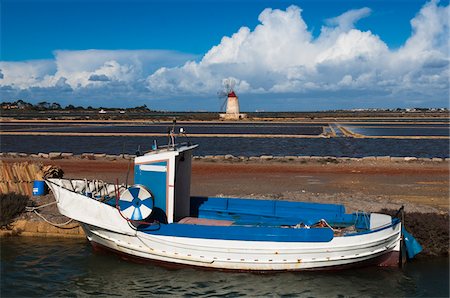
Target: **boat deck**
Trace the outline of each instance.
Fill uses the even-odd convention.
[[[186,217],[177,222],[180,224],[186,224],[199,225],[218,226],[229,226],[233,225],[234,222],[229,220],[221,220],[202,218],[190,217]]]

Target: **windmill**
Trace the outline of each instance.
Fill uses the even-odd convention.
[[[218,96],[220,100],[223,100],[220,111],[223,111],[226,104],[226,110],[225,114],[220,114],[220,118],[231,120],[238,120],[246,117],[246,114],[240,114],[239,109],[239,103],[238,98],[234,90],[234,87],[236,83],[235,79],[230,78],[228,79],[224,79],[222,83],[223,89],[218,92]]]

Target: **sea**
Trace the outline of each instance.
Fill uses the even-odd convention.
[[[90,297],[94,296],[105,297],[449,297],[449,258],[416,259],[407,264],[402,268],[390,268],[372,267],[340,271],[320,272],[291,272],[271,274],[238,273],[189,269],[168,269],[156,265],[131,263],[111,254],[94,252],[87,240],[38,238],[28,237],[10,237],[1,239],[1,297]]]

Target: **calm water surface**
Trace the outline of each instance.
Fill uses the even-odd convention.
[[[14,237],[1,239],[1,297],[58,296],[63,297],[108,296],[149,297],[153,296],[174,297],[184,296],[215,297],[238,297],[242,296],[259,297],[264,296],[279,297],[429,297],[449,297],[449,275],[448,258],[417,260],[408,264],[404,269],[390,268],[371,268],[323,273],[306,272],[269,274],[229,273],[189,269],[169,270],[157,266],[136,264],[123,261],[113,255],[94,253],[87,241],[37,238]]]
[[[361,134],[367,136],[440,136],[447,137],[450,135],[450,131],[448,126],[432,126],[428,125],[418,126],[409,126],[411,127],[390,125],[380,126],[348,126],[347,124],[346,128],[355,133]]]
[[[360,157],[369,156],[404,156],[427,157],[450,157],[450,144],[448,139],[368,139],[346,138],[315,139],[283,138],[213,138],[198,137],[189,139],[192,143],[201,145],[194,151],[194,155],[220,155],[231,154],[237,156],[253,156],[268,155],[281,156],[290,155],[313,156]],[[134,154],[139,146],[143,152],[150,150],[153,140],[157,140],[158,144],[167,144],[167,137],[129,137],[109,136],[105,137],[87,136],[16,136],[2,135],[0,145],[0,152],[22,152],[26,153],[53,152],[72,152],[76,154],[87,152],[115,154],[127,153]],[[180,142],[186,141],[186,138],[178,138]]]
[[[272,124],[264,123],[211,123],[207,124],[203,123],[182,123],[176,126],[178,128],[182,127],[191,134],[258,134],[269,135],[273,134],[282,135],[290,134],[295,135],[320,135],[323,131],[323,126],[328,125],[325,123],[297,123],[293,124],[283,123],[276,123]],[[172,128],[171,124],[142,124],[137,123],[121,124],[114,123],[106,124],[91,123],[57,124],[50,125],[47,123],[29,123],[25,124],[19,123],[1,123],[0,130],[7,131],[14,131],[31,132],[35,131],[42,132],[66,132],[89,133],[166,133]]]
[[[387,139],[378,138],[370,139],[346,138],[338,128],[337,123],[252,123],[242,122],[204,123],[200,122],[180,123],[176,127],[184,127],[188,134],[195,134],[190,139],[193,143],[201,145],[193,154],[200,155],[220,155],[231,154],[237,156],[255,156],[266,155],[283,156],[288,155],[354,157],[375,156],[397,156],[436,157],[449,158],[450,144],[447,138],[450,134],[449,124],[445,121],[437,123],[419,122],[413,124],[403,123],[383,123],[345,124],[351,131],[368,136],[435,136],[446,137],[442,139],[403,139],[399,138]],[[133,155],[138,147],[147,152],[155,139],[160,145],[168,143],[167,137],[118,136],[114,133],[167,133],[170,123],[147,123],[143,122],[117,123],[90,123],[73,121],[73,123],[42,123],[0,122],[0,131],[35,132],[68,132],[85,133],[85,136],[42,135],[2,135],[0,141],[0,152],[46,153],[51,152],[71,152],[78,154],[86,152],[116,154],[127,153]],[[328,125],[334,128],[338,138],[293,138],[289,135],[320,135]],[[259,138],[221,137],[221,134],[245,135],[256,134],[265,136]],[[106,133],[111,135],[105,136],[90,136],[89,133]],[[219,135],[220,137],[204,137],[205,134]],[[281,138],[271,138],[270,135],[286,136]],[[187,140],[184,138],[178,138],[179,143]]]

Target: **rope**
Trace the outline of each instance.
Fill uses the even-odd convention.
[[[333,230],[335,229],[330,225],[329,224],[325,219],[324,219],[319,220],[322,222],[328,227]]]
[[[67,225],[73,221],[73,219],[69,219],[67,222],[61,223],[54,223],[48,220],[42,215],[35,210],[33,210],[33,212],[47,223],[56,227],[62,227],[66,225]],[[78,225],[73,227],[72,228],[78,227]]]
[[[32,212],[39,209],[52,205],[58,203],[55,201],[53,202],[52,202],[36,207],[25,207],[25,210],[28,212]]]
[[[73,221],[73,219],[69,219],[67,222],[61,223],[56,223],[52,222],[47,219],[36,210],[52,205],[58,203],[55,201],[36,207],[26,207],[25,210],[27,212],[33,212],[47,223],[56,227],[62,227],[66,225],[67,225]],[[75,227],[71,227],[73,228],[77,227],[76,225]]]
[[[366,229],[370,230],[370,218],[368,213],[363,213],[365,221],[366,227]]]
[[[321,223],[322,222],[333,231],[336,232],[340,232],[340,229],[336,229],[331,226],[325,219],[321,219]]]

